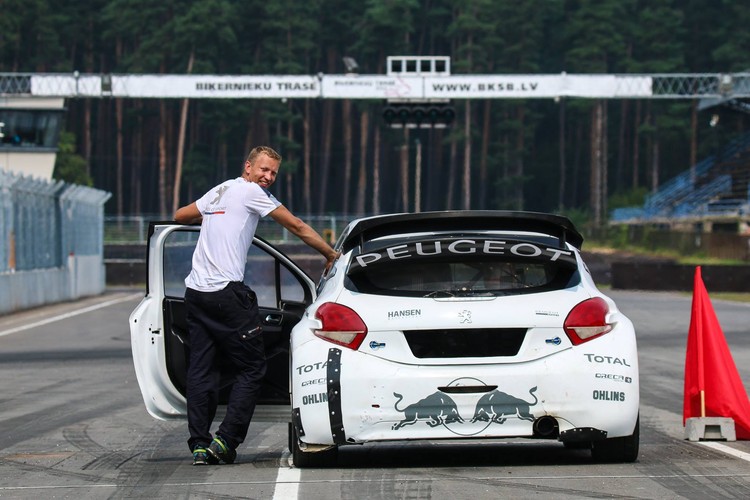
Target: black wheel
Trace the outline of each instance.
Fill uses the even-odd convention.
[[[293,424],[289,422],[289,444],[294,466],[298,468],[323,468],[335,466],[337,464],[338,452],[338,447],[336,446],[322,451],[312,452],[305,451],[300,448],[300,442]]]
[[[639,419],[638,417],[633,433],[629,436],[608,439],[600,441],[594,441],[592,449],[592,458],[599,462],[633,462],[637,459],[639,451]]]

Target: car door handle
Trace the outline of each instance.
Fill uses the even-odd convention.
[[[264,323],[265,323],[269,325],[278,326],[282,324],[283,319],[283,315],[281,314],[268,314],[265,316]]]

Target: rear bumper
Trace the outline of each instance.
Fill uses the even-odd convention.
[[[631,435],[638,417],[639,399],[639,381],[635,341],[609,335],[577,347],[573,347],[530,362],[424,366],[396,363],[362,352],[336,347],[326,342],[313,340],[295,348],[292,378],[292,405],[304,434],[301,438],[304,443],[337,444],[392,440],[538,437],[534,430],[534,422],[541,417],[554,417],[558,427],[555,433],[570,437],[577,435],[572,429],[595,429],[598,436],[615,437]]]

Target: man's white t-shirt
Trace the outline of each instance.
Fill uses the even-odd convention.
[[[241,177],[224,182],[210,190],[195,203],[203,217],[199,237],[192,259],[192,270],[185,280],[186,286],[192,289],[205,292],[221,290],[231,281],[243,281],[247,254],[255,233],[259,219],[267,215],[281,204],[273,195],[256,183],[247,181]]]

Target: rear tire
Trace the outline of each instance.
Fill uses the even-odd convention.
[[[633,462],[637,460],[639,449],[639,418],[637,418],[633,434],[628,436],[613,438],[600,441],[594,441],[591,453],[594,460],[600,462]]]
[[[289,443],[292,456],[293,465],[298,468],[328,468],[336,465],[338,458],[338,447],[334,445],[332,448],[316,452],[306,452],[300,448],[300,441],[293,423],[289,423]]]

